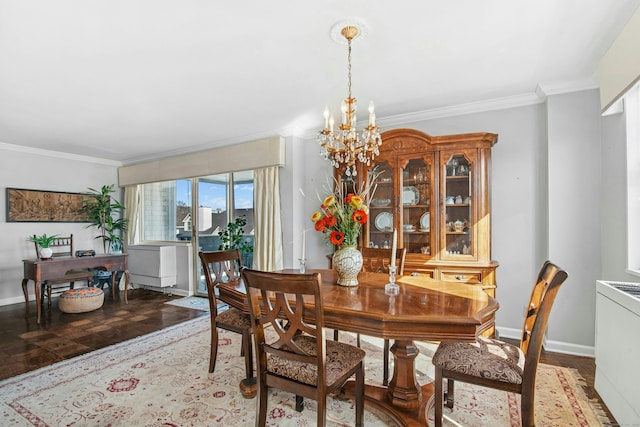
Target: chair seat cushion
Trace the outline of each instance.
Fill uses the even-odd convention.
[[[104,298],[104,292],[98,288],[90,287],[88,288],[78,288],[65,291],[60,295],[58,306],[61,311],[67,313],[81,313],[95,310],[103,306]]]
[[[433,364],[443,369],[481,378],[485,378],[515,384],[521,384],[525,358],[523,353],[518,346],[513,345],[498,340],[480,337],[474,343],[464,342],[441,342],[432,359]]]
[[[366,353],[361,349],[348,344],[327,340],[326,345],[326,385],[332,385],[341,377],[360,363],[364,358]],[[285,377],[310,385],[317,385],[317,365],[284,359],[274,355],[268,355],[267,360],[267,371]],[[301,335],[293,339],[293,340],[299,347],[310,355],[316,355],[316,338],[305,335]]]
[[[216,322],[222,325],[226,325],[231,326],[236,328],[247,329],[251,329],[251,321],[249,315],[244,313],[236,308],[231,307],[224,311],[219,313],[216,318]]]

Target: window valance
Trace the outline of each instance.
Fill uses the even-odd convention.
[[[190,178],[230,172],[250,170],[273,166],[285,166],[285,138],[278,136],[269,138],[192,153],[170,157],[153,161],[119,167],[118,172],[118,184],[122,187],[140,184]]]
[[[601,109],[604,112],[616,103],[640,78],[640,55],[638,55],[638,47],[640,44],[640,9],[638,9],[628,22],[620,34],[600,61],[599,70]]]

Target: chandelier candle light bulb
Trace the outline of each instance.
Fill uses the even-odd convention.
[[[375,127],[375,117],[374,105],[373,101],[370,101],[368,110],[369,112],[369,126],[371,127]]]

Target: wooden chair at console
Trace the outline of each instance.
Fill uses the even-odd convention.
[[[520,344],[517,346],[494,339],[480,337],[474,343],[462,342],[441,342],[432,359],[435,369],[435,426],[441,426],[443,414],[443,399],[446,399],[446,407],[453,408],[454,402],[454,381],[460,381],[520,394],[521,398],[521,422],[523,427],[529,427],[535,425],[534,406],[536,373],[548,318],[558,290],[567,277],[567,273],[547,260],[540,270],[531,295],[525,320]],[[447,379],[447,392],[443,393],[443,379]]]
[[[211,342],[209,372],[214,372],[216,362],[218,345],[218,328],[237,333],[242,335],[242,347],[241,354],[245,359],[246,378],[250,380],[253,376],[253,354],[251,342],[251,324],[249,315],[235,308],[231,307],[224,311],[218,313],[216,293],[216,285],[239,279],[242,266],[242,256],[240,250],[226,250],[228,251],[199,252],[199,256],[205,276],[210,309],[211,329]]]
[[[363,264],[362,271],[367,272],[389,273],[389,267],[391,260],[392,248],[360,248],[363,259]],[[389,340],[385,338],[383,353],[383,385],[388,386],[389,370]],[[406,254],[406,248],[398,248],[396,252],[396,275],[401,277],[404,273],[404,269]],[[338,340],[338,331],[334,330],[334,340]],[[357,338],[357,345],[360,346],[360,336],[358,333]]]
[[[317,403],[317,426],[326,426],[326,400],[329,393],[339,390],[354,373],[356,383],[355,416],[356,426],[363,426],[364,396],[364,364],[365,352],[355,346],[325,339],[323,330],[324,314],[320,288],[320,273],[298,274],[286,274],[243,269],[242,275],[247,292],[256,350],[258,395],[256,426],[266,425],[268,393],[268,388],[273,387],[296,394],[296,411],[303,411],[303,397],[315,399]],[[302,316],[308,314],[314,319],[316,325],[308,324]],[[271,325],[273,333],[267,338],[263,329]],[[313,308],[304,309],[304,302],[313,302]]]
[[[94,273],[87,269],[74,269],[66,272],[64,276],[56,279],[49,279],[42,284],[41,289],[41,302],[43,303],[46,294],[49,308],[51,305],[51,301],[52,291],[60,289],[73,289],[75,282],[86,281],[89,287]],[[50,247],[53,250],[52,257],[74,256],[73,247],[73,233],[68,236],[60,236],[53,240]],[[34,243],[37,257],[39,256],[40,251],[37,243]],[[59,286],[57,285],[68,284],[66,287]],[[37,237],[34,234],[34,239]]]

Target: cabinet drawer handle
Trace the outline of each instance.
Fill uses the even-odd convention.
[[[456,280],[464,280],[465,278],[465,276],[463,275],[457,275],[455,276],[454,276]]]

